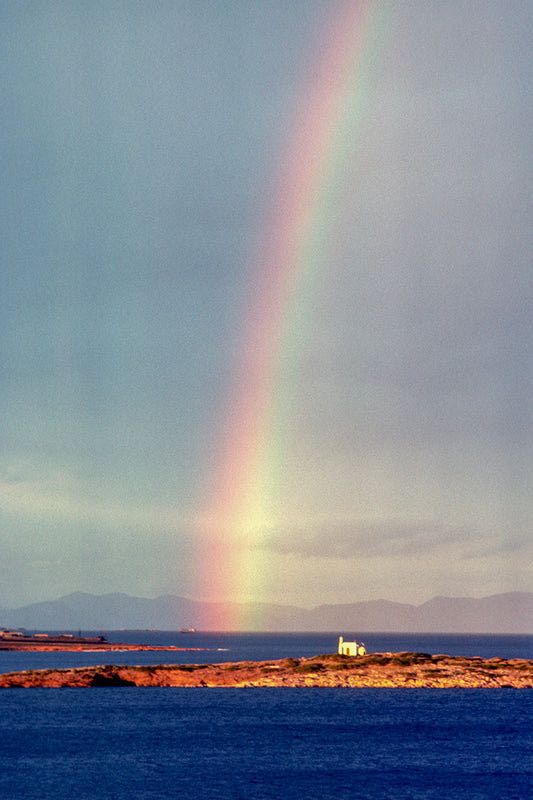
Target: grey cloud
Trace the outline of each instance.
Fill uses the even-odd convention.
[[[151,1],[81,4],[3,4],[0,37],[4,94],[2,140],[5,144],[0,203],[4,224],[1,265],[7,278],[0,299],[3,478],[13,496],[26,480],[46,490],[50,481],[64,488],[64,521],[39,526],[22,514],[9,517],[11,580],[2,584],[4,594],[57,586],[57,570],[23,573],[28,558],[53,563],[58,553],[72,562],[63,575],[93,590],[136,584],[138,574],[160,592],[162,568],[177,554],[180,566],[165,573],[169,587],[195,546],[190,530],[166,534],[168,516],[127,536],[123,514],[98,538],[99,564],[85,548],[86,530],[72,525],[73,480],[104,507],[163,505],[196,513],[217,458],[218,444],[236,388],[232,382],[246,338],[250,299],[259,281],[262,246],[269,243],[279,181],[290,155],[305,85],[318,76],[329,22],[342,1],[155,3]],[[337,172],[310,189],[316,218],[308,220],[310,238],[294,289],[295,307],[284,309],[276,375],[272,374],[272,422],[261,431],[278,463],[280,490],[272,501],[272,520],[291,508],[303,524],[264,537],[271,552],[330,559],[329,564],[307,562],[301,570],[338,572],[342,558],[370,557],[409,572],[409,559],[420,555],[447,574],[492,555],[499,565],[524,552],[529,532],[510,525],[530,508],[533,363],[532,244],[532,4],[526,0],[438,3],[404,0],[387,15],[347,98],[346,118],[330,141]],[[318,516],[348,522],[304,527]],[[508,527],[487,532],[489,513]],[[314,602],[318,590],[314,574],[307,594]],[[319,591],[338,592],[328,576]],[[418,586],[434,587],[422,568]],[[361,519],[387,518],[384,524],[361,525]]]
[[[472,542],[468,542],[462,553],[462,557],[469,560],[495,556],[506,558],[514,556],[518,556],[522,553],[525,554],[528,549],[531,550],[531,533],[524,530],[505,530],[496,534],[480,537]]]
[[[355,522],[343,524],[328,524],[302,529],[279,531],[262,546],[281,554],[293,553],[306,557],[333,559],[387,557],[401,557],[427,554],[439,548],[462,543],[470,538],[471,532],[464,528],[455,529],[433,524],[407,524],[400,522],[391,521],[379,524],[366,525]]]

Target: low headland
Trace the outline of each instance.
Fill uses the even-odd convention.
[[[32,635],[11,631],[0,631],[0,650],[7,651],[85,651],[94,651],[98,652],[107,651],[200,651],[205,648],[184,648],[171,645],[163,646],[130,643],[110,642],[103,636],[92,637],[76,636],[64,633],[60,634],[39,633]]]
[[[67,669],[27,671],[0,675],[0,688],[21,687],[103,687],[107,686],[142,687],[234,687],[405,688],[533,688],[533,660],[468,657],[401,652],[397,653],[377,653],[354,657],[335,654],[296,659],[292,658],[271,661],[210,664],[190,664],[143,666],[117,666],[113,665]]]

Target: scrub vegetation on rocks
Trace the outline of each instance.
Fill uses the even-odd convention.
[[[0,688],[19,687],[139,687],[143,686],[178,687],[349,687],[482,688],[533,688],[533,661],[522,659],[481,658],[403,652],[399,653],[376,653],[358,657],[339,655],[322,655],[309,658],[286,658],[278,661],[242,662],[215,664],[196,664],[144,666],[113,666],[19,672],[0,675]]]

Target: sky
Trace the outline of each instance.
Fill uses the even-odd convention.
[[[0,2],[0,227],[0,409],[0,605],[16,607],[78,591],[282,603],[301,607],[382,599],[419,604],[436,595],[479,597],[500,592],[533,590],[532,512],[532,253],[533,8],[527,0],[380,1],[322,0],[79,0]]]

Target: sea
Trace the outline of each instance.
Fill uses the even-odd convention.
[[[0,799],[7,800],[153,800],[163,798],[228,800],[368,798],[372,800],[390,800],[394,798],[472,800],[524,800],[533,796],[533,690],[491,689],[149,688],[104,687],[81,689],[0,689]],[[190,649],[172,652],[0,653],[0,672],[104,664],[209,663],[313,656],[336,651],[338,634],[314,633],[191,633],[147,631],[114,631],[103,634],[111,641],[171,644]],[[368,652],[413,651],[437,654],[533,659],[533,636],[488,636],[356,633],[345,631],[344,637],[364,642]]]

